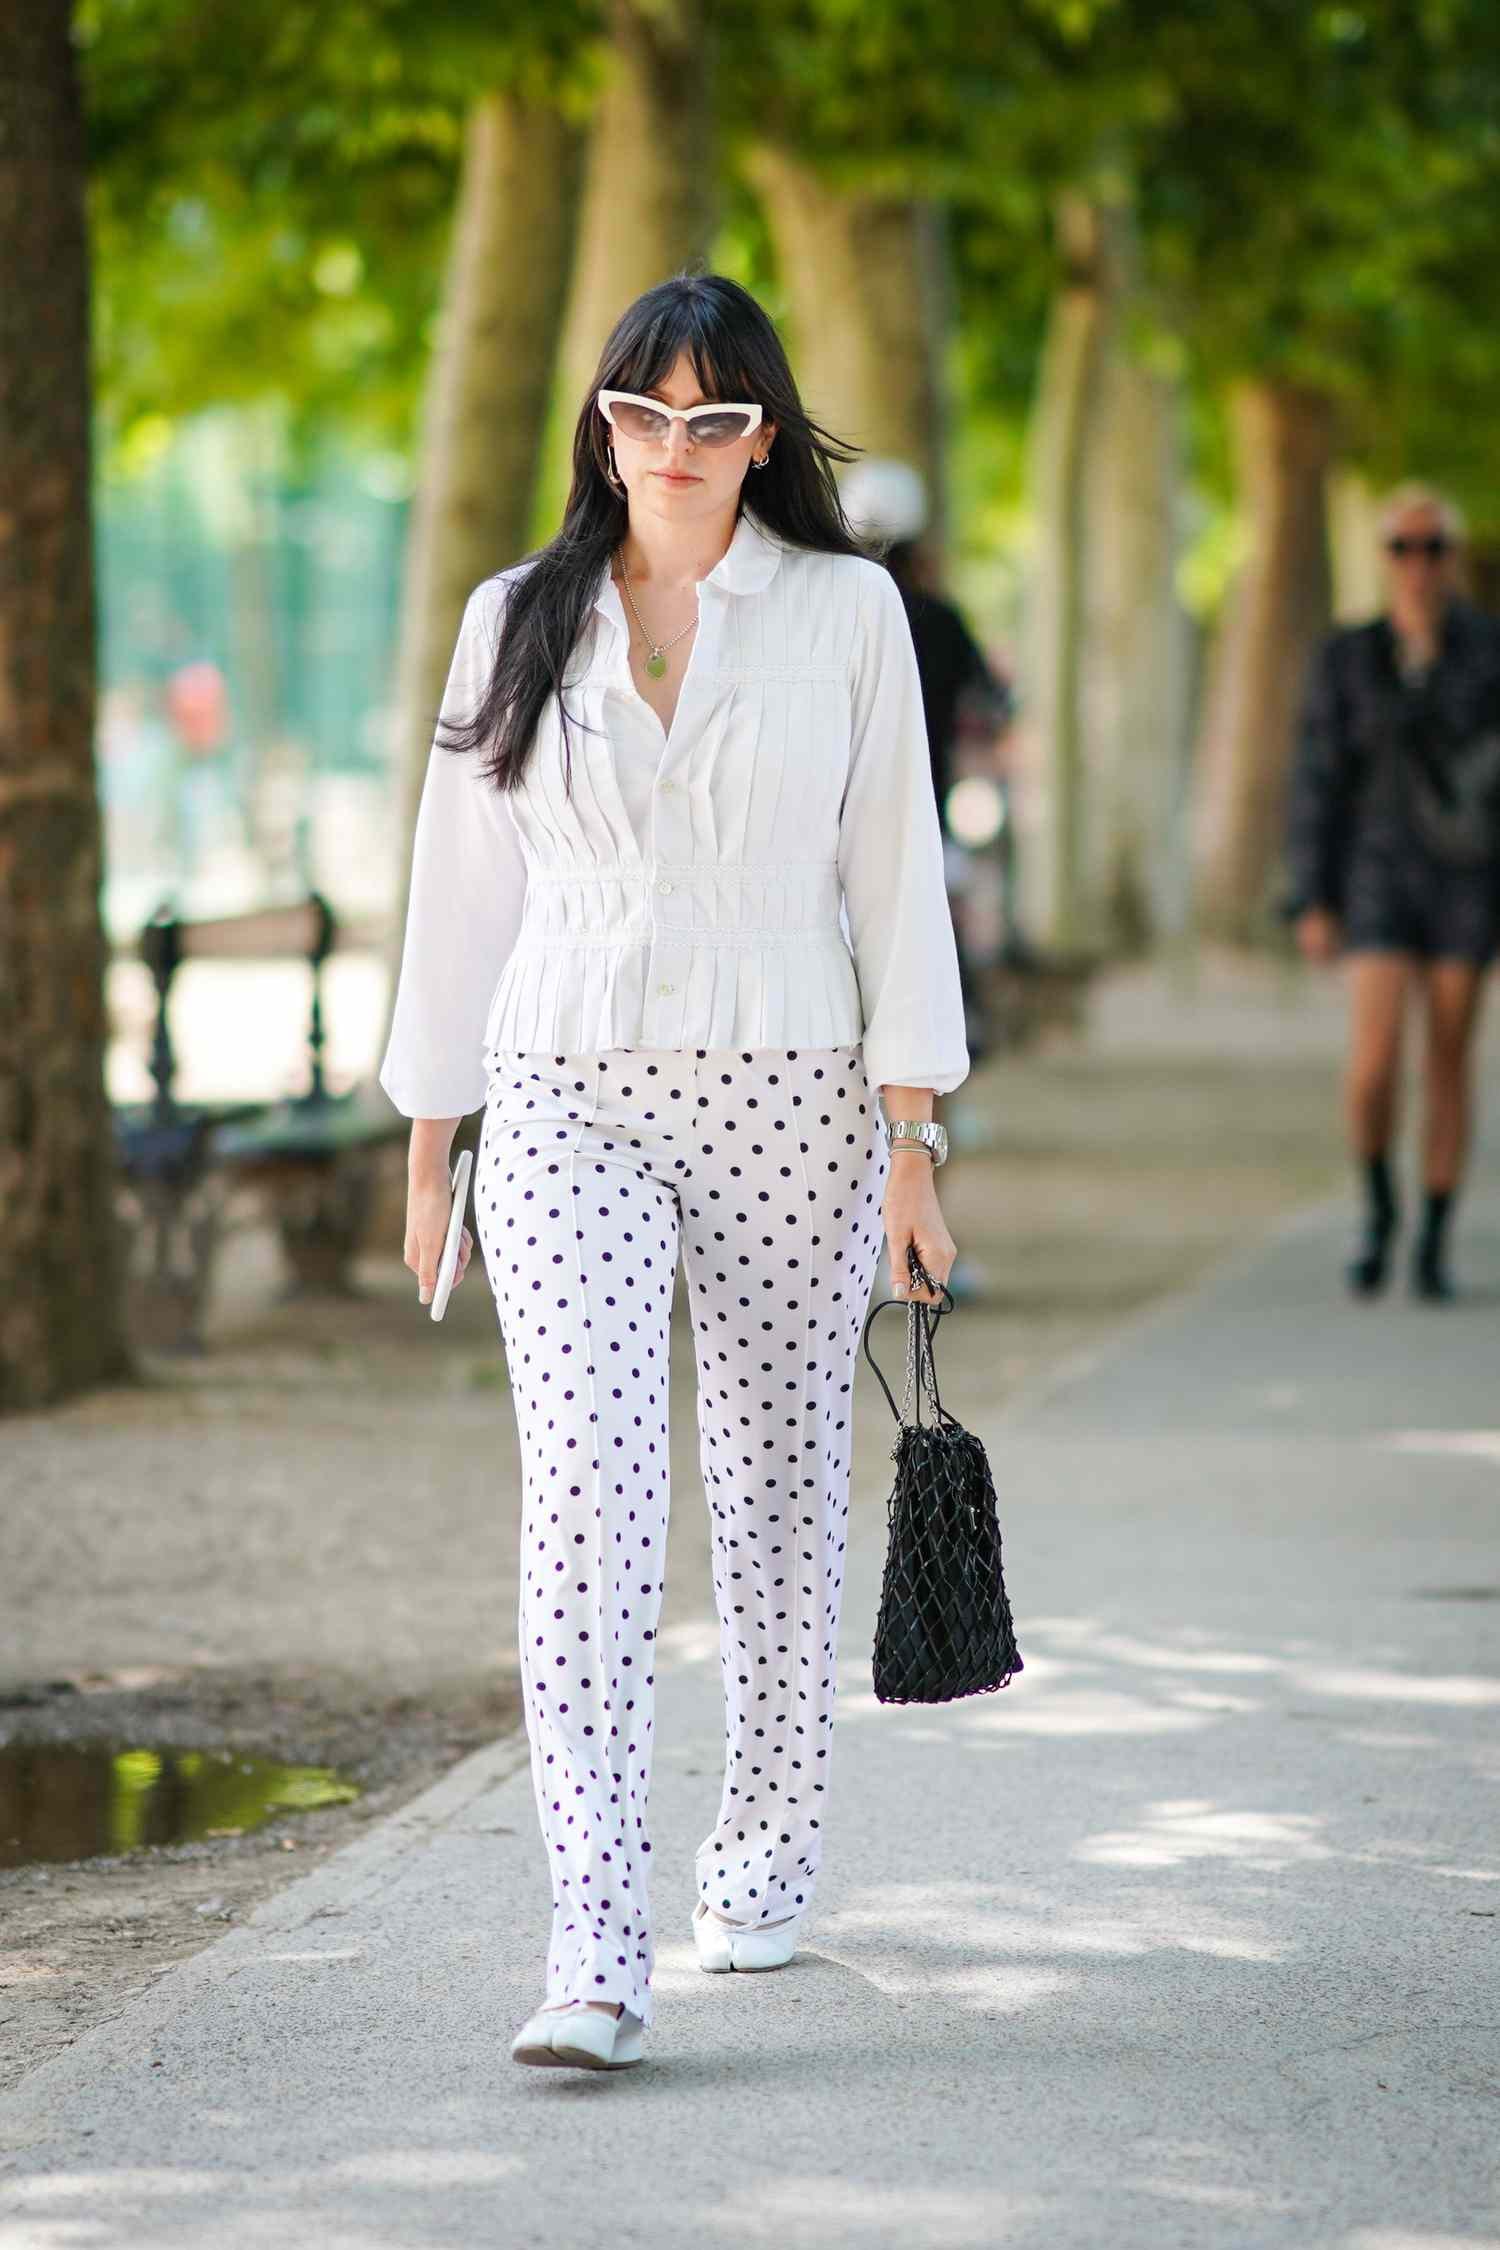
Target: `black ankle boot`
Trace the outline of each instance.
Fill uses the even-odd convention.
[[[1369,1158],[1365,1165],[1366,1208],[1362,1231],[1355,1254],[1346,1267],[1346,1280],[1352,1293],[1365,1298],[1375,1294],[1383,1287],[1388,1277],[1391,1245],[1399,1222],[1399,1211],[1386,1157]]]
[[[1412,1293],[1422,1301],[1438,1303],[1452,1302],[1456,1294],[1447,1263],[1447,1226],[1452,1200],[1452,1191],[1429,1191],[1425,1197],[1423,1224],[1413,1255],[1411,1274]]]

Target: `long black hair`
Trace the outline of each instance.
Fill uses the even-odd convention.
[[[594,401],[601,387],[643,393],[664,381],[685,349],[706,400],[757,401],[777,432],[765,469],[754,472],[753,515],[784,542],[828,553],[867,554],[843,512],[831,463],[852,460],[861,449],[844,445],[806,415],[775,326],[756,298],[727,276],[688,270],[645,290],[622,314],[606,341],[576,424],[572,446],[573,478],[560,531],[532,557],[509,589],[491,677],[477,710],[464,724],[440,723],[442,747],[461,753],[487,749],[484,775],[502,790],[515,788],[524,770],[548,696],[557,693],[570,783],[569,717],[561,698],[565,666],[586,619],[600,578],[628,529],[628,499],[608,481],[608,429]]]

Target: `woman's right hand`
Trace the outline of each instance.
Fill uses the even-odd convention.
[[[404,1264],[418,1276],[420,1304],[430,1304],[435,1291],[437,1271],[448,1230],[453,1191],[446,1171],[435,1175],[409,1176]],[[462,1230],[454,1287],[461,1284],[473,1246],[468,1228]]]
[[[1322,965],[1329,963],[1338,955],[1343,940],[1339,918],[1328,908],[1314,907],[1306,910],[1297,918],[1295,925],[1296,938],[1304,959],[1313,964]]]

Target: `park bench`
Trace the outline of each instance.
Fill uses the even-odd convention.
[[[173,1349],[200,1350],[217,1252],[228,1231],[247,1217],[240,1189],[253,1190],[250,1212],[273,1214],[291,1275],[289,1292],[354,1293],[349,1270],[370,1213],[379,1149],[407,1134],[407,1124],[374,1085],[335,1095],[325,1086],[323,969],[339,938],[338,923],[326,900],[314,893],[300,902],[217,919],[186,922],[162,907],[145,927],[137,948],[154,981],[156,1002],[150,1061],[153,1099],[114,1110],[121,1214],[129,1247],[133,1323],[141,1341]],[[174,1092],[177,1063],[170,1028],[170,998],[177,971],[189,960],[288,960],[304,960],[312,986],[306,1040],[309,1081],[305,1092],[283,1100],[210,1105],[181,1103]]]

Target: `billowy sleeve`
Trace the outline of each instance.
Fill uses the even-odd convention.
[[[415,829],[408,904],[397,994],[379,1082],[400,1114],[414,1118],[460,1118],[481,1107],[487,1091],[482,1045],[491,996],[518,935],[526,887],[525,862],[508,798],[481,775],[482,752],[456,753],[433,741]],[[441,705],[441,717],[452,725],[472,718],[491,673],[504,587],[493,578],[475,589],[467,601]]]
[[[897,584],[882,564],[862,564],[852,653],[850,762],[840,814],[839,867],[864,1023],[863,1055],[870,1084],[923,1087],[949,1093],[967,1077],[970,1067],[956,942],[946,890],[942,840],[914,641]]]

